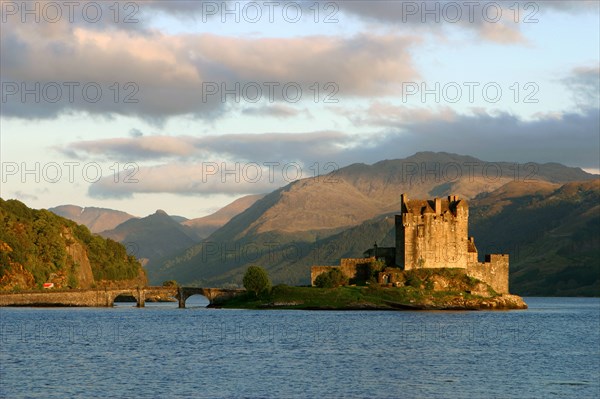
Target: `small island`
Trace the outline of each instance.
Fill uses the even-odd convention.
[[[396,247],[381,248],[376,245],[364,253],[364,258],[342,258],[339,266],[312,266],[311,271],[311,287],[294,287],[281,284],[271,288],[269,277],[264,269],[254,266],[249,268],[244,277],[246,293],[214,303],[213,307],[253,309],[359,310],[449,310],[526,309],[527,305],[521,297],[509,294],[508,285],[509,260],[506,254],[485,255],[485,262],[479,262],[474,238],[468,236],[468,202],[451,195],[447,199],[421,200],[408,200],[406,195],[401,195],[401,214],[396,216]]]

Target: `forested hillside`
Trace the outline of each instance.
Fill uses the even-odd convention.
[[[31,289],[40,288],[44,282],[53,282],[57,288],[84,288],[128,280],[134,280],[145,283],[145,276],[140,264],[135,258],[127,254],[124,246],[110,239],[105,239],[90,232],[88,228],[44,210],[35,210],[16,200],[4,200],[0,198],[0,289]]]

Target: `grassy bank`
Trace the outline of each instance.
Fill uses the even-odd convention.
[[[372,309],[388,310],[415,309],[462,309],[523,308],[518,303],[501,306],[497,304],[499,296],[488,298],[470,294],[466,292],[436,291],[419,289],[412,287],[406,287],[348,286],[333,288],[295,287],[280,285],[273,287],[270,293],[257,296],[250,293],[230,299],[218,304],[219,307],[245,309],[298,309],[331,310]]]

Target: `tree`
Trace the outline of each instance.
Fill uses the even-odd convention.
[[[375,283],[378,281],[378,277],[379,273],[385,269],[386,265],[385,261],[381,259],[376,259],[378,260],[373,261],[368,264],[367,273],[367,281],[371,283]]]
[[[339,268],[333,268],[325,273],[320,274],[315,280],[315,285],[320,288],[333,288],[345,285],[348,283],[348,279],[342,272]]]
[[[247,291],[252,292],[256,295],[266,292],[270,291],[271,287],[271,282],[267,272],[264,268],[257,266],[250,266],[247,270],[243,278],[243,285]]]

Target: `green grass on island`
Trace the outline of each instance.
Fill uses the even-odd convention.
[[[498,295],[486,284],[451,269],[407,271],[404,285],[397,287],[381,286],[375,283],[361,286],[343,286],[332,288],[323,288],[299,286],[276,285],[270,290],[258,295],[250,292],[214,304],[214,306],[225,308],[250,309],[289,309],[336,310],[378,309],[382,310],[439,309],[492,309],[523,308],[527,306],[519,299]]]
[[[393,287],[345,286],[333,288],[297,287],[280,285],[273,287],[270,293],[266,293],[258,296],[252,293],[248,293],[227,300],[218,304],[219,307],[228,308],[257,309],[273,308],[284,309],[329,309],[333,310],[354,309],[388,309],[431,307],[441,306],[449,300],[453,300],[458,296],[467,299],[481,298],[467,293],[428,291],[424,291],[411,287]]]

